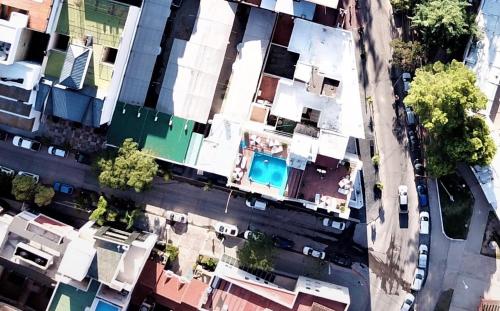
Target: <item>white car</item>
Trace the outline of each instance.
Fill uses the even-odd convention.
[[[14,170],[7,167],[1,166],[0,167],[0,173],[3,174],[10,176],[14,176],[15,172]]]
[[[413,294],[409,293],[408,292],[404,300],[403,305],[402,305],[400,310],[403,311],[409,311],[411,308],[415,300],[415,296]]]
[[[339,222],[332,220],[331,220],[328,218],[324,218],[323,221],[323,226],[330,227],[331,227],[338,230],[342,231],[345,229],[346,225],[344,222]]]
[[[423,282],[425,275],[425,270],[418,268],[416,268],[414,276],[414,279],[412,284],[411,287],[412,290],[419,291],[422,287]]]
[[[172,211],[167,211],[166,214],[166,218],[171,221],[176,222],[183,223],[187,223],[188,218],[186,214],[176,212]]]
[[[251,208],[253,209],[262,210],[262,211],[266,210],[267,204],[265,201],[259,200],[257,199],[253,199],[255,200],[246,200],[246,205]]]
[[[428,249],[427,245],[423,244],[422,243],[419,247],[419,252],[418,267],[424,269],[427,267],[428,253]]]
[[[407,94],[411,87],[411,74],[407,72],[404,72],[402,75],[403,84],[404,88],[404,92]]]
[[[428,212],[421,212],[420,215],[420,234],[424,234],[425,235],[429,234],[429,223],[430,217]]]
[[[39,150],[40,146],[40,143],[36,141],[30,139],[24,138],[20,136],[14,136],[12,142],[14,146],[21,147],[21,148],[30,150],[35,151]]]
[[[326,255],[324,251],[319,251],[312,248],[308,246],[305,246],[303,249],[303,254],[306,255],[321,259],[324,259]]]
[[[39,181],[39,175],[34,174],[32,173],[21,171],[19,171],[18,174],[20,176],[25,176],[33,178],[36,183],[40,182]]]
[[[405,185],[400,185],[398,186],[399,204],[399,212],[402,213],[408,213],[408,187]]]
[[[68,154],[69,153],[65,150],[58,148],[54,146],[49,146],[48,149],[48,153],[55,156],[61,157],[65,158]]]
[[[234,225],[229,224],[221,222],[219,222],[214,225],[214,228],[216,232],[221,234],[233,236],[237,236],[238,234],[238,228]]]

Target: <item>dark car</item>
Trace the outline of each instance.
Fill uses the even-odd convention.
[[[274,246],[278,248],[287,249],[291,249],[293,248],[295,244],[294,242],[290,240],[277,235],[272,235]]]
[[[88,154],[78,151],[75,154],[75,158],[77,162],[84,164],[90,165],[91,163],[90,156]]]
[[[8,135],[7,132],[6,132],[2,130],[0,130],[0,140],[6,140]]]
[[[428,195],[427,188],[424,184],[421,184],[417,185],[417,190],[418,198],[420,206],[425,207],[428,205]]]
[[[56,192],[58,192],[66,194],[72,194],[74,190],[74,187],[71,185],[59,182],[54,182],[53,187]]]
[[[332,262],[337,265],[344,267],[350,268],[352,264],[352,262],[350,258],[344,255],[339,254],[335,254],[331,259],[331,263]]]
[[[420,159],[415,159],[414,162],[414,167],[416,175],[423,176],[424,176],[425,172],[425,168]]]

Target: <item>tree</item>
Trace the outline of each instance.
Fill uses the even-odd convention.
[[[417,67],[421,67],[426,61],[425,52],[422,45],[417,41],[411,41],[405,42],[399,39],[396,39],[391,42],[391,46],[393,50],[392,58],[393,64],[405,71],[414,72]]]
[[[237,252],[240,263],[244,266],[256,268],[266,271],[272,270],[273,264],[273,255],[274,251],[272,238],[263,234],[259,234],[259,236],[246,240],[244,246]]]
[[[99,171],[99,181],[101,185],[107,186],[116,189],[125,189],[128,187],[133,188],[136,192],[140,192],[149,187],[152,183],[153,179],[157,172],[158,166],[153,157],[151,152],[138,150],[138,144],[129,138],[124,141],[115,158],[101,158],[97,163]]]
[[[137,218],[142,215],[142,211],[139,209],[134,209],[133,211],[129,213],[128,210],[125,214],[125,217],[123,218],[123,222],[125,222],[127,226],[126,225],[126,230],[128,230],[132,228]]]
[[[97,207],[91,214],[89,218],[95,221],[98,225],[102,226],[106,220],[106,216],[107,208],[108,204],[106,200],[103,196],[100,196],[98,202]]]
[[[405,104],[413,107],[418,116],[430,139],[426,142],[428,171],[432,176],[439,177],[451,173],[455,168],[457,163],[464,162],[470,165],[485,165],[490,164],[496,152],[496,148],[488,127],[484,120],[477,112],[486,108],[487,98],[476,85],[476,78],[473,72],[458,61],[453,60],[451,64],[445,65],[439,62],[417,70],[415,77],[408,95],[404,100]]]
[[[454,42],[461,37],[473,35],[477,33],[473,14],[469,14],[466,9],[470,4],[464,0],[428,0],[416,5],[416,11],[415,15],[412,19],[412,24],[423,34],[425,42],[438,46],[445,47],[450,43]]]
[[[11,192],[14,196],[16,200],[23,201],[29,201],[33,198],[35,191],[36,187],[36,183],[33,178],[28,176],[16,175],[12,182],[12,192]]]
[[[395,12],[402,11],[403,11],[407,12],[412,10],[415,4],[413,0],[391,0],[390,2]]]
[[[44,186],[39,184],[36,188],[36,192],[34,196],[34,202],[40,207],[49,205],[51,203],[55,193],[54,189],[51,187]]]

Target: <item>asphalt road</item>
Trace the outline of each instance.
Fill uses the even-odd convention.
[[[248,228],[257,229],[270,234],[276,234],[295,241],[295,248],[293,252],[287,252],[283,255],[284,259],[278,261],[278,269],[285,271],[292,267],[290,273],[300,273],[306,271],[305,268],[296,269],[309,261],[301,253],[303,246],[307,245],[320,250],[326,250],[329,257],[334,254],[337,244],[347,244],[351,239],[352,232],[354,227],[348,228],[342,233],[322,226],[322,217],[317,217],[307,212],[291,209],[279,204],[264,211],[253,210],[246,206],[244,198],[240,197],[231,197],[227,205],[229,193],[214,189],[205,192],[200,188],[189,184],[176,181],[166,182],[157,177],[151,189],[143,193],[136,193],[132,191],[118,191],[104,188],[105,193],[123,197],[128,197],[139,203],[155,205],[164,209],[199,215],[210,220],[203,225],[213,224],[218,221],[223,221],[238,226],[241,235]],[[44,146],[40,152],[33,152],[13,146],[10,141],[0,142],[0,165],[8,167],[17,171],[22,170],[41,175],[41,183],[50,184],[57,180],[79,187],[99,191],[103,191],[99,186],[90,166],[77,163],[71,154],[69,158],[59,158],[48,154]],[[330,268],[324,271],[323,279],[338,282],[342,285],[349,286],[351,291],[353,302],[352,310],[360,310],[367,299],[366,285],[362,286],[362,277],[349,269],[344,269],[331,264]]]
[[[368,139],[360,143],[360,147],[364,164],[365,185],[367,200],[367,223],[364,229],[362,224],[358,225],[360,232],[365,232],[367,245],[369,249],[369,272],[371,310],[399,310],[406,292],[410,286],[416,266],[419,240],[418,227],[418,208],[414,177],[404,129],[402,111],[395,111],[393,83],[390,76],[390,62],[391,56],[390,43],[393,37],[398,37],[389,1],[366,1],[361,3],[361,12],[364,18],[364,48],[367,58],[358,65],[361,70],[361,93],[373,99],[373,106],[365,106],[365,121],[368,126],[370,116],[373,116],[373,132],[367,127]],[[409,217],[400,217],[398,209],[398,197],[397,188],[401,183],[409,187]],[[369,142],[371,138],[380,156],[380,162],[378,174],[372,169]],[[382,200],[375,200],[371,192],[374,184],[378,179],[383,183]]]

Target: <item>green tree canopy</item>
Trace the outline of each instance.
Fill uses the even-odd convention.
[[[49,205],[52,201],[53,198],[55,194],[54,188],[41,185],[37,185],[36,190],[36,192],[34,196],[34,202],[40,207]]]
[[[29,201],[33,198],[35,191],[36,187],[36,183],[33,178],[28,176],[16,175],[12,181],[12,193],[16,200],[23,201]]]
[[[496,147],[491,137],[488,127],[483,118],[475,114],[479,111],[486,108],[487,100],[485,96],[475,84],[476,78],[474,74],[460,62],[454,61],[447,66],[439,62],[417,70],[415,77],[408,95],[404,100],[405,104],[413,107],[420,119],[430,138],[427,144],[427,165],[430,174],[436,177],[442,176],[452,172],[455,168],[457,163],[462,162],[472,165],[485,165],[491,162],[496,151]]]
[[[108,159],[102,158],[97,163],[99,171],[99,181],[101,185],[107,186],[116,189],[125,189],[128,187],[133,188],[136,192],[140,192],[149,187],[152,183],[153,179],[157,172],[158,166],[150,151],[138,151],[138,144],[128,137],[119,149],[116,157]]]
[[[273,257],[274,251],[272,238],[270,236],[262,234],[257,238],[251,238],[247,240],[242,248],[238,250],[238,258],[241,264],[245,266],[250,267],[257,268],[265,271],[269,271],[273,266]]]
[[[410,12],[413,8],[415,4],[414,2],[416,2],[413,0],[391,0],[390,2],[392,6],[394,11],[398,12],[399,11],[403,11]]]
[[[468,13],[466,9],[470,4],[465,0],[428,0],[416,5],[415,15],[412,19],[412,23],[423,35],[426,42],[444,47],[448,45],[448,43],[453,42],[464,35],[469,36],[476,33],[476,28],[473,15]]]
[[[405,71],[414,72],[416,68],[422,66],[426,61],[425,52],[421,44],[417,41],[413,41],[405,42],[399,39],[396,39],[391,42],[391,46],[393,50],[392,60],[395,65]]]
[[[94,220],[98,225],[102,226],[106,220],[106,216],[107,208],[108,204],[106,200],[103,196],[100,196],[97,204],[97,208],[92,212],[90,216],[90,220]]]

